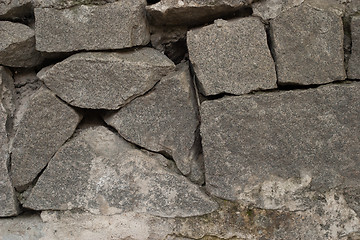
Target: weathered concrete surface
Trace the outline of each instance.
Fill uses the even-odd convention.
[[[110,215],[133,211],[138,212],[145,212],[153,215],[167,217],[185,217],[206,214],[216,210],[218,206],[216,202],[212,201],[208,196],[201,192],[198,186],[192,183],[184,177],[169,170],[164,166],[165,158],[162,163],[158,162],[157,157],[153,157],[138,150],[114,133],[104,127],[94,127],[82,131],[59,150],[55,155],[33,189],[31,194],[25,203],[25,207],[38,210],[61,210],[82,209],[95,214]]]
[[[11,164],[11,175],[14,186],[20,191],[24,190],[35,178],[47,164],[55,153],[60,147],[73,133],[77,125],[81,119],[81,116],[60,100],[51,91],[42,88],[33,94],[27,102],[19,109],[18,116],[21,119],[11,146],[12,159]]]
[[[4,0],[0,1],[0,19],[13,19],[22,18],[31,15],[32,7],[32,3],[31,5],[32,0]]]
[[[164,152],[172,156],[181,172],[186,175],[191,172],[191,163],[196,161],[200,146],[195,146],[196,130],[199,124],[197,101],[193,87],[189,69],[187,64],[181,64],[175,72],[167,76],[160,81],[151,92],[134,100],[115,113],[104,117],[107,123],[115,128],[125,139],[152,151],[160,152]]]
[[[360,16],[355,16],[351,18],[351,33],[352,41],[351,56],[349,61],[348,72],[348,78],[353,79],[360,79]]]
[[[98,50],[127,48],[142,45],[146,45],[150,40],[150,35],[146,20],[145,11],[146,0],[129,0],[127,1],[119,1],[98,6],[90,5],[81,5],[61,10],[50,8],[35,8],[35,15],[36,47],[39,51],[50,52],[67,52],[79,50]]]
[[[76,54],[55,65],[47,71],[42,71],[38,75],[43,82],[63,100],[74,106],[85,108],[98,109],[118,109],[123,105],[138,96],[143,94],[154,86],[160,79],[171,71],[175,69],[174,63],[164,55],[154,49],[148,48],[143,48],[121,52],[103,52],[81,53]]]
[[[311,7],[305,3],[300,6],[293,8],[281,14],[276,18],[270,21],[270,30],[278,76],[278,82],[281,84],[299,84],[303,85],[314,84],[322,84],[338,80],[344,80],[346,77],[344,63],[344,57],[343,42],[344,36],[342,18],[333,12]]]
[[[182,1],[174,0],[163,0],[157,3],[146,7],[146,8],[150,22],[155,25],[200,25],[214,20],[234,13],[245,7],[249,7],[253,0],[220,0],[216,1],[200,0],[180,0]]]
[[[288,209],[292,210],[307,209],[311,204],[311,196],[316,192],[322,192],[337,189],[340,193],[346,188],[353,197],[354,201],[358,201],[357,191],[360,177],[359,147],[360,121],[360,98],[358,93],[360,89],[360,83],[324,86],[314,89],[270,93],[247,96],[225,98],[220,100],[203,102],[201,106],[201,132],[205,164],[206,183],[207,189],[211,194],[226,199],[243,201],[265,209]]]
[[[0,64],[7,66],[14,67],[31,67],[41,63],[42,59],[41,55],[35,48],[35,39],[34,30],[27,26],[23,24],[18,23],[14,23],[7,21],[0,21],[0,33],[1,37],[0,48]]]
[[[276,88],[276,76],[274,63],[267,45],[266,35],[264,26],[258,18],[249,17],[231,21],[217,20],[214,24],[202,28],[189,31],[187,37],[187,41],[189,52],[189,56],[200,84],[200,91],[206,95],[213,95],[225,92],[238,95],[251,92],[252,90]]]

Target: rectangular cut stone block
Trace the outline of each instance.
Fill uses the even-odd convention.
[[[67,52],[79,50],[93,50],[118,49],[141,45],[146,45],[150,40],[150,36],[146,20],[145,11],[146,0],[128,0],[100,5],[82,5],[76,6],[66,9],[40,8],[35,8],[36,47],[39,51],[50,52]]]
[[[241,200],[246,199],[248,195],[259,188],[264,182],[279,178],[284,179],[297,179],[299,188],[310,185],[312,190],[327,191],[332,188],[343,189],[350,189],[357,188],[360,180],[360,116],[360,83],[354,83],[347,85],[336,85],[320,87],[315,89],[268,93],[249,96],[231,97],[213,101],[204,101],[201,106],[201,117],[202,121],[201,132],[204,154],[206,178],[206,186],[210,193],[222,198],[232,200]],[[266,206],[262,203],[258,203],[261,207]],[[291,183],[285,181],[285,186]]]
[[[351,29],[352,43],[351,56],[349,61],[348,72],[348,77],[351,79],[360,79],[360,16],[353,16],[351,22]]]

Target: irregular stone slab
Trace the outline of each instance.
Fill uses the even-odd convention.
[[[278,82],[281,84],[299,84],[303,85],[316,84],[322,84],[338,80],[344,80],[346,77],[344,65],[344,59],[343,40],[344,36],[343,29],[343,25],[341,17],[332,12],[311,7],[306,4],[300,6],[289,10],[283,13],[276,18],[270,21],[271,36],[274,50],[278,76]]]
[[[168,75],[159,82],[151,92],[134,100],[115,113],[105,117],[104,119],[108,124],[112,126],[127,140],[152,151],[160,152],[164,152],[173,157],[180,171],[187,176],[191,171],[191,163],[197,159],[198,148],[193,148],[196,136],[195,133],[199,123],[197,102],[188,66],[187,64],[181,64],[176,72]]]
[[[360,98],[358,93],[360,89],[360,83],[354,83],[349,85],[330,85],[314,89],[280,92],[237,97],[230,97],[214,101],[204,101],[201,106],[201,133],[204,153],[206,186],[209,192],[221,198],[232,200],[241,200],[252,203],[262,208],[273,209],[286,208],[291,210],[308,208],[307,200],[309,196],[302,193],[311,186],[311,190],[321,192],[333,189],[358,188],[360,163],[359,139],[360,129]]]
[[[69,8],[80,5],[102,5],[115,2],[120,0],[90,0],[92,1],[84,0],[33,0],[33,3],[34,7],[51,8],[60,9],[64,9]]]
[[[281,14],[281,12],[289,10],[289,9],[300,5],[305,1],[303,0],[267,0],[265,1],[260,1],[253,4],[252,3],[253,14],[254,16],[258,16],[262,18],[264,20],[269,20],[275,18],[279,15]]]
[[[276,88],[276,75],[274,63],[267,45],[266,35],[264,25],[256,18],[250,17],[231,21],[217,20],[214,24],[202,28],[189,31],[187,37],[189,56],[200,84],[200,91],[206,95],[213,95],[223,93],[229,93],[238,95],[251,92],[252,90]]]
[[[0,2],[0,19],[14,19],[26,17],[30,15],[31,15],[32,7],[32,0],[3,0],[1,1]]]
[[[35,178],[47,164],[55,153],[61,146],[73,133],[77,125],[80,121],[81,117],[77,112],[57,98],[53,93],[48,90],[41,88],[31,96],[26,106],[21,106],[18,115],[21,115],[20,122],[11,147],[12,156],[11,167],[11,175],[14,186],[20,191],[24,190]]]
[[[42,60],[41,55],[35,48],[35,39],[34,30],[27,26],[23,24],[18,23],[14,23],[7,21],[0,21],[0,35],[2,36],[2,40],[0,43],[0,64],[7,66],[14,67],[32,67],[38,65]]]
[[[146,0],[129,0],[127,1],[120,1],[99,6],[89,5],[81,5],[66,9],[61,10],[50,8],[35,8],[36,47],[39,51],[50,52],[67,52],[79,50],[98,50],[127,48],[142,45],[146,45],[150,40],[150,35],[146,20],[145,8]]]
[[[217,1],[199,0],[162,0],[155,4],[146,7],[149,19],[153,25],[198,25],[213,21],[214,20],[234,13],[244,8],[249,6],[254,0],[221,0]]]
[[[151,48],[144,48],[123,52],[102,52],[82,53],[76,54],[55,65],[50,69],[38,75],[43,82],[63,100],[74,106],[85,108],[98,109],[118,109],[124,104],[130,101],[137,96],[141,95],[150,89],[164,76],[169,72],[175,69],[174,63],[161,53]]]
[[[216,210],[218,205],[206,195],[200,191],[198,186],[192,183],[184,177],[169,170],[157,161],[157,157],[153,157],[138,150],[114,133],[104,127],[96,127],[83,130],[75,137],[63,146],[55,155],[44,172],[40,177],[31,194],[24,206],[31,209],[42,210],[50,209],[58,210],[82,209],[95,214],[110,215],[134,211],[139,212],[144,212],[159,216],[170,217],[185,217],[206,214]]]
[[[353,79],[360,79],[360,17],[358,16],[353,16],[351,20],[351,31],[352,41],[351,56],[349,61],[348,72],[348,78]]]
[[[16,107],[15,101],[16,95],[14,83],[14,80],[12,76],[12,72],[8,69],[6,67],[0,66],[0,100],[2,105],[6,111],[7,114],[9,118],[12,118],[14,114]]]

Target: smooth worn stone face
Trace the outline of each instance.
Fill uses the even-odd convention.
[[[6,21],[0,21],[0,33],[1,37],[0,46],[0,64],[7,66],[14,67],[32,67],[38,65],[42,60],[41,54],[35,49],[35,41],[34,30],[27,26],[23,24]]]
[[[279,84],[298,84],[302,85],[317,84],[322,84],[338,80],[344,80],[346,77],[344,65],[344,59],[343,40],[344,36],[343,29],[343,25],[341,17],[332,12],[310,7],[304,3],[301,6],[293,8],[281,14],[276,18],[270,21],[271,36],[274,52]]]
[[[67,9],[39,8],[35,8],[36,47],[39,51],[50,52],[67,52],[79,50],[95,50],[118,49],[127,48],[135,46],[146,45],[150,40],[150,35],[146,20],[145,8],[146,0],[128,0],[100,5],[81,5],[72,7]]]
[[[171,217],[183,217],[206,214],[217,209],[217,203],[213,201],[206,195],[200,191],[197,185],[193,184],[183,176],[176,174],[165,167],[157,160],[160,156],[153,156],[136,149],[116,134],[104,127],[91,127],[83,130],[76,136],[64,145],[55,155],[33,189],[24,206],[31,209],[42,210],[50,209],[57,210],[83,209],[94,214],[109,215],[131,212],[143,212],[158,216]]]
[[[348,85],[344,84],[320,87],[316,89],[300,90],[251,95],[252,96],[228,97],[220,100],[203,102],[201,106],[201,132],[205,163],[206,185],[209,192],[221,198],[232,200],[245,200],[254,196],[252,202],[260,207],[269,208],[279,208],[277,202],[291,194],[308,189],[323,192],[332,189],[357,189],[360,178],[360,153],[359,149],[360,119],[360,99],[359,95],[360,83],[353,83]],[[299,199],[293,199],[296,205],[300,199],[307,197],[300,194]]]
[[[25,17],[31,15],[32,7],[32,0],[4,0],[0,1],[0,19],[16,19]]]
[[[109,115],[104,118],[107,123],[115,128],[125,139],[152,151],[161,152],[165,152],[173,157],[180,171],[186,175],[190,173],[191,169],[191,162],[196,161],[198,150],[195,140],[195,133],[199,123],[197,103],[188,66],[186,63],[178,67],[176,72],[172,73],[165,77],[156,85],[152,91],[145,95],[137,98],[122,108],[114,114]]]
[[[348,72],[348,78],[353,79],[360,79],[360,17],[358,16],[353,16],[351,20],[351,31],[352,41],[351,56],[349,61]]]
[[[81,118],[75,111],[60,100],[54,94],[48,90],[42,88],[32,95],[23,110],[22,115],[11,148],[12,155],[11,168],[11,175],[14,186],[20,191],[25,189],[36,177],[47,164],[55,153],[61,146],[73,133]]]
[[[198,29],[192,30],[188,32],[187,40],[189,52],[189,56],[195,72],[200,84],[200,91],[206,95],[213,95],[223,93],[227,93],[239,95],[260,89],[269,89],[276,88],[276,75],[274,63],[267,45],[266,34],[264,26],[257,18],[250,17],[231,21],[217,20],[214,24]]]
[[[84,108],[99,109],[118,109],[123,105],[138,96],[143,94],[150,89],[164,76],[169,72],[175,69],[174,63],[164,55],[154,49],[148,48],[143,48],[121,52],[102,52],[82,53],[76,54],[55,65],[47,71],[42,71],[38,74],[40,79],[54,92],[62,99],[71,105]]]

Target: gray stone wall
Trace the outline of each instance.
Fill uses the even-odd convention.
[[[104,239],[144,240],[287,239],[329,239],[354,240],[360,238],[360,0],[49,0],[0,0],[0,239],[46,240],[65,239],[73,240]]]

